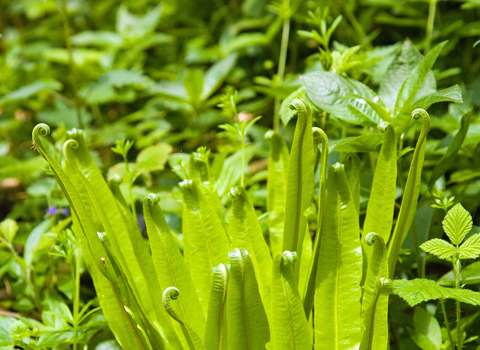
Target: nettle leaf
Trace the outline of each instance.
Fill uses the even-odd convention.
[[[378,97],[370,88],[363,84],[350,78],[346,78],[336,73],[330,72],[313,72],[302,77],[306,93],[309,99],[319,108],[344,121],[359,125],[372,126],[379,124],[382,120],[372,107],[367,103],[366,99],[374,101],[378,101]],[[359,95],[363,98],[359,98],[351,95]]]
[[[475,234],[471,236],[460,246],[459,253],[461,254],[461,258],[466,259],[476,259],[480,254],[480,234]]]
[[[435,281],[426,279],[415,279],[411,280],[395,280],[394,285],[393,294],[397,295],[403,299],[412,307],[422,302],[425,302],[430,300],[445,299],[453,299],[472,305],[480,305],[480,293],[471,290],[463,289],[458,289],[443,287],[439,286]]]
[[[453,245],[442,239],[431,239],[422,244],[420,248],[426,252],[434,255],[441,259],[448,259],[457,252],[455,247]]]
[[[469,233],[472,228],[473,223],[472,218],[470,214],[461,204],[456,204],[453,208],[449,210],[442,223],[445,232],[453,244],[457,245],[461,244],[466,235]]]

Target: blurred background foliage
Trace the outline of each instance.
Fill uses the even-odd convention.
[[[359,0],[283,1],[255,0],[165,0],[161,2],[148,0],[0,0],[0,220],[14,220],[18,226],[10,242],[0,252],[0,311],[24,314],[59,330],[59,317],[41,311],[62,312],[72,304],[72,272],[84,272],[78,253],[71,253],[76,241],[64,228],[69,226],[68,205],[45,162],[35,151],[29,134],[38,122],[48,123],[54,130],[49,147],[58,154],[70,128],[84,128],[95,161],[109,178],[126,176],[126,167],[120,156],[110,150],[118,139],[134,141],[126,160],[135,168],[132,192],[124,185],[125,196],[138,207],[147,193],[154,191],[162,198],[161,205],[173,230],[181,233],[181,208],[177,186],[192,151],[198,159],[212,159],[212,170],[226,191],[239,180],[239,143],[222,130],[219,125],[263,117],[249,130],[246,154],[248,166],[245,182],[256,207],[265,208],[266,158],[269,146],[262,136],[274,126],[291,142],[294,126],[279,124],[279,117],[288,122],[289,117],[279,103],[301,87],[301,74],[328,69],[360,81],[377,90],[384,74],[407,37],[422,54],[444,40],[448,41],[433,69],[438,90],[459,83],[465,103],[439,104],[429,109],[432,125],[427,146],[426,170],[431,170],[445,153],[460,128],[461,116],[474,107],[473,117],[461,149],[446,173],[436,183],[436,188],[462,202],[478,223],[480,200],[480,122],[477,117],[480,104],[480,47],[474,45],[480,37],[480,0],[438,1]],[[419,242],[443,234],[438,226],[442,211],[430,207],[432,199],[426,181],[415,227],[426,236]],[[332,141],[367,134],[373,130],[370,126],[348,124],[338,118],[316,112],[315,124],[324,128]],[[370,188],[375,161],[369,147],[361,156],[362,188]],[[83,274],[80,298],[85,302],[95,297],[89,277]],[[105,321],[89,319],[92,334],[109,333]],[[414,147],[417,125],[402,134],[404,145]],[[418,262],[412,256],[404,255],[405,274]],[[228,85],[236,89],[234,114],[224,102],[233,97]],[[332,162],[341,158],[348,148],[339,148],[331,156]],[[368,190],[362,190],[362,211],[368,198]],[[407,165],[411,154],[406,154],[398,161]],[[366,147],[360,141],[350,147]],[[32,329],[45,326],[30,324]]]

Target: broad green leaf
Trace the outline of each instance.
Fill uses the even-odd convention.
[[[399,93],[405,81],[411,72],[412,72],[422,59],[422,54],[417,50],[409,39],[406,39],[403,44],[399,49],[397,54],[381,81],[378,94],[380,98],[390,110],[394,110]],[[417,94],[417,99],[429,94],[435,93],[436,89],[436,82],[433,72],[428,72],[426,77]]]
[[[0,223],[0,236],[6,239],[8,243],[12,243],[17,233],[19,228],[17,223],[15,220],[11,219],[6,219],[1,222]]]
[[[363,98],[374,101],[377,95],[369,88],[363,84],[350,78],[347,78],[333,72],[315,72],[304,75],[302,78],[307,96],[312,101],[314,105],[323,110],[344,121],[359,125],[376,125],[382,121],[378,115],[374,110]],[[349,95],[360,95],[362,98],[352,97]]]
[[[191,103],[196,106],[200,101],[203,89],[203,76],[200,70],[196,69],[188,69],[185,78],[185,87],[190,99]]]
[[[184,320],[199,334],[203,334],[205,330],[205,318],[191,277],[177,244],[173,238],[169,227],[158,204],[159,198],[151,193],[143,202],[143,210],[152,252],[152,256],[154,263],[157,276],[162,290],[174,285],[179,290],[180,296],[178,300],[178,308],[175,308]]]
[[[460,245],[464,239],[467,234],[471,231],[473,223],[472,218],[470,214],[461,204],[457,204],[447,212],[446,216],[442,222],[443,228],[450,240],[454,245]]]
[[[292,267],[293,262],[296,258],[296,254],[286,251],[276,257],[273,264],[270,321],[271,343],[274,349],[284,349],[301,350],[311,348],[311,328],[307,321],[295,278]]]
[[[418,108],[428,109],[431,105],[437,103],[442,102],[446,102],[463,103],[461,89],[457,84],[448,88],[440,90],[416,100],[409,106],[403,107],[401,113],[409,114],[413,109]]]
[[[61,168],[60,168],[46,151],[40,138],[40,135],[47,136],[51,129],[45,124],[38,124],[34,129],[32,133],[33,142],[35,147],[46,161],[48,162],[54,174],[59,185],[62,189],[69,203],[73,214],[79,218],[79,225],[84,233],[88,241],[88,245],[91,250],[96,265],[109,281],[116,282],[116,277],[112,265],[103,246],[98,237],[97,232],[75,188]]]
[[[475,234],[471,236],[459,247],[460,258],[467,259],[477,259],[480,254],[480,234]]]
[[[379,125],[379,129],[384,133],[384,141],[377,160],[370,196],[367,207],[366,216],[363,229],[363,234],[365,235],[371,232],[375,232],[381,236],[384,242],[388,242],[391,234],[394,214],[397,170],[397,150],[395,128],[390,124],[385,122]]]
[[[188,345],[190,350],[204,350],[206,349],[200,337],[187,321],[183,319],[176,313],[171,304],[171,300],[175,300],[179,298],[180,294],[179,290],[173,286],[165,289],[163,293],[162,299],[163,305],[168,314],[176,321],[180,324],[184,335],[187,340]]]
[[[393,286],[392,281],[387,278],[388,274],[388,259],[386,247],[382,236],[372,232],[366,235],[364,243],[368,246],[373,246],[371,252],[370,261],[366,275],[364,291],[362,301],[362,321],[364,330],[359,350],[386,350],[388,345],[388,303],[389,295]]]
[[[404,82],[400,90],[396,101],[394,114],[397,115],[405,106],[409,106],[414,100],[418,92],[425,80],[432,67],[443,48],[448,41],[444,41],[430,50],[427,54],[409,74],[407,78]]]
[[[180,189],[183,195],[184,205],[183,221],[184,233],[184,256],[192,277],[203,310],[206,315],[208,308],[208,303],[213,279],[212,268],[228,261],[229,243],[225,232],[220,220],[211,204],[206,198],[199,184],[191,180],[186,180],[180,183]]]
[[[404,191],[401,205],[394,231],[389,243],[388,249],[389,259],[389,268],[390,278],[394,278],[395,268],[400,249],[408,233],[413,222],[417,207],[421,181],[421,176],[425,154],[426,140],[427,135],[430,125],[430,118],[427,112],[421,109],[417,109],[412,112],[412,117],[415,119],[422,117],[423,121],[422,129],[417,142],[411,163]]]
[[[453,299],[472,305],[480,305],[480,293],[471,290],[463,289],[458,289],[443,287],[439,286],[435,281],[426,279],[415,279],[411,280],[394,280],[394,289],[392,293],[397,295],[403,299],[412,307],[422,302],[441,299]]]
[[[27,268],[31,266],[36,252],[39,247],[41,241],[47,231],[51,228],[54,221],[54,218],[49,218],[40,223],[39,225],[35,226],[29,235],[25,244],[24,251],[24,257]],[[0,225],[0,231],[1,229],[1,223]]]
[[[204,341],[206,349],[211,350],[226,350],[228,342],[226,329],[225,310],[227,291],[229,276],[229,271],[225,265],[221,264],[218,266],[213,268],[213,280],[208,309],[208,313],[205,330]]]
[[[201,100],[204,101],[210,97],[221,85],[233,68],[234,68],[238,58],[238,53],[233,53],[225,58],[217,62],[209,68],[203,77],[203,88],[201,96]]]
[[[327,180],[327,202],[324,227],[321,241],[315,298],[315,349],[330,349],[334,350],[358,348],[361,338],[360,303],[361,291],[360,284],[362,273],[362,260],[358,216],[351,194],[343,166],[338,163],[330,167]]]
[[[242,173],[246,170],[242,168],[242,149],[233,154],[228,157],[225,161],[220,175],[215,184],[215,188],[217,191],[219,196],[221,197],[225,196],[230,189],[238,184]],[[245,165],[247,165],[253,157],[257,151],[256,146],[250,146],[245,148]]]
[[[252,203],[248,195],[243,187],[239,186],[231,189],[230,194],[232,198],[231,216],[229,222],[229,235],[232,248],[244,249],[248,251],[253,265],[263,303],[268,311],[269,309],[271,281],[272,261],[269,249],[266,243]]]
[[[260,296],[253,266],[250,256],[247,251],[236,249],[229,253],[231,268],[227,296],[227,306],[228,350],[263,350],[270,337],[269,326],[266,313]]]
[[[442,335],[441,328],[438,322],[434,316],[429,312],[420,307],[416,307],[414,313],[413,320],[415,329],[414,330],[418,337],[413,337],[414,340],[420,348],[424,350],[433,349],[439,350],[442,343]],[[428,340],[426,342],[422,336],[426,337]],[[428,345],[422,345],[424,344],[430,344]],[[433,348],[430,346],[433,345]]]
[[[480,283],[480,261],[476,261],[462,269],[461,274],[461,278],[460,285],[474,285]],[[455,278],[452,270],[444,275],[438,280],[439,284],[443,286],[455,286]]]
[[[473,110],[471,109],[462,116],[460,129],[449,146],[446,153],[442,157],[433,170],[430,177],[429,182],[429,188],[432,188],[436,180],[442,176],[448,169],[449,165],[453,162],[461,147],[467,135],[472,118],[471,118]]]
[[[166,143],[163,143],[145,148],[139,153],[136,160],[136,164],[139,169],[144,170],[148,172],[163,170],[166,163],[169,155],[172,151],[172,147]]]
[[[310,110],[308,106],[300,100],[294,100],[289,108],[296,109],[298,118],[288,165],[288,176],[287,181],[285,213],[290,214],[285,216],[283,250],[296,251],[300,260],[301,258],[301,251],[307,220],[303,214],[311,204],[314,187],[314,150],[312,130],[312,119]]]
[[[428,336],[419,332],[414,329],[407,327],[407,330],[410,336],[415,343],[420,349],[425,350],[439,350],[439,349],[432,341]]]
[[[22,86],[22,87],[9,93],[1,98],[0,99],[0,106],[10,102],[13,102],[27,99],[38,93],[42,91],[48,90],[52,90],[57,91],[62,89],[62,85],[59,81],[51,79],[53,80],[40,80],[30,84]]]
[[[451,244],[442,239],[436,239],[432,239],[425,242],[419,247],[426,252],[434,255],[441,259],[448,259],[454,255],[457,251],[455,247]]]
[[[268,223],[270,243],[270,247],[272,256],[276,256],[282,253],[285,208],[286,188],[288,169],[289,152],[285,140],[276,132],[270,131],[266,133],[265,137],[270,143],[270,152],[268,160],[267,198]]]

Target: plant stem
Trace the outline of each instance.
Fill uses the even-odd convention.
[[[460,301],[456,300],[456,310],[457,332],[457,350],[461,350],[463,346],[463,334],[461,326],[461,314]],[[453,262],[453,268],[455,279],[455,289],[460,289],[460,277],[461,265],[460,260],[458,257],[458,252],[455,257],[454,255]],[[458,245],[457,248],[457,253],[458,251]]]
[[[78,317],[80,293],[80,260],[78,252],[78,247],[76,250],[76,255],[74,252],[75,266],[74,271],[72,270],[72,278],[74,282],[74,286],[73,307],[73,319],[74,323],[73,325],[74,331],[73,350],[77,350],[77,337]],[[73,261],[72,263],[72,267],[73,269]]]
[[[281,85],[283,82],[285,71],[287,55],[289,35],[290,31],[290,0],[283,0],[283,14],[284,16],[282,32],[282,36],[280,52],[278,68],[277,77],[277,84]],[[281,101],[280,97],[276,97],[275,100],[274,118],[274,122],[273,129],[278,132],[279,130],[279,116]]]
[[[244,186],[244,182],[245,164],[245,139],[246,135],[245,134],[242,138],[242,163],[241,180],[241,185],[242,187]]]
[[[435,20],[436,6],[438,0],[430,0],[429,3],[429,10],[427,26],[426,31],[426,40],[424,50],[425,55],[430,49],[431,43],[433,38],[434,20]]]
[[[70,37],[70,32],[71,30],[69,25],[66,0],[62,0],[62,12],[65,41],[68,54],[69,62],[70,75],[75,104],[75,106],[77,117],[78,127],[83,129],[83,122],[81,116],[80,104],[79,101],[77,87],[77,79],[72,47]]]
[[[443,299],[440,299],[440,302],[444,319],[445,324],[448,336],[450,343],[450,347],[453,347],[454,345],[453,338],[451,332],[450,326],[449,324],[445,306],[444,301]],[[448,350],[448,348],[446,349]]]

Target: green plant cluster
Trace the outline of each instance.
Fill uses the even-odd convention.
[[[480,86],[480,4],[477,0],[445,1],[352,1],[246,0],[242,1],[150,0],[99,1],[83,0],[0,0],[0,350],[30,349],[231,349],[362,349],[480,349],[480,261],[480,227],[476,226],[480,204],[478,90]]]

